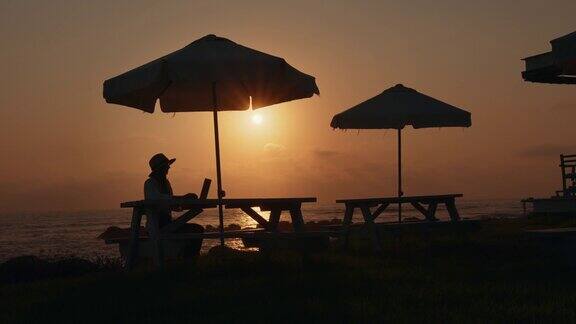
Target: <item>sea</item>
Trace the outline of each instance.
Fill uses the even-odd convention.
[[[130,227],[131,210],[125,209],[106,210],[63,212],[29,212],[0,214],[0,262],[17,256],[30,255],[51,258],[74,256],[90,259],[119,257],[117,245],[107,245],[97,237],[110,226]],[[524,214],[520,199],[509,199],[507,200],[457,200],[457,206],[461,216],[470,219],[487,219],[520,217]],[[312,221],[342,219],[344,214],[343,204],[327,203],[302,204],[304,221]],[[244,228],[257,226],[256,222],[239,210],[225,209],[224,220],[226,225],[237,224]],[[218,216],[217,209],[208,209],[194,219],[197,224],[218,226]],[[392,222],[397,220],[397,206],[390,206],[378,220]],[[402,214],[404,218],[423,217],[410,206],[404,205]],[[218,240],[209,239],[203,242],[202,252],[206,253],[210,248],[219,244]],[[233,248],[244,249],[241,239],[227,239],[226,244]],[[437,212],[437,218],[448,220],[448,214],[441,204]],[[353,222],[362,222],[359,211],[354,214]],[[289,215],[282,214],[281,221],[290,219]],[[267,212],[260,212],[267,219]]]

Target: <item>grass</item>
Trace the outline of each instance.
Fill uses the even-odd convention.
[[[141,323],[202,321],[207,322],[438,322],[576,322],[576,262],[573,251],[563,242],[544,243],[527,239],[522,229],[573,225],[574,221],[561,217],[544,217],[536,219],[485,221],[481,230],[466,237],[449,233],[433,233],[427,241],[418,233],[404,233],[402,238],[386,236],[384,240],[387,247],[382,256],[371,255],[369,241],[353,235],[350,250],[345,253],[336,250],[313,254],[291,251],[277,251],[264,254],[217,249],[193,262],[173,263],[160,272],[143,268],[125,274],[112,264],[85,269],[82,275],[57,272],[52,278],[20,283],[3,283],[0,287],[0,323],[52,322],[67,323],[92,322]]]

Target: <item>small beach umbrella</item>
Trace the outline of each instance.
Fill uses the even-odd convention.
[[[103,91],[106,102],[126,106],[153,113],[157,100],[160,100],[160,107],[163,112],[212,112],[214,125],[219,216],[221,239],[223,245],[223,213],[221,201],[223,196],[220,157],[218,122],[218,111],[247,110],[250,106],[254,109],[293,100],[311,97],[319,92],[315,78],[299,71],[287,63],[284,59],[245,47],[225,38],[209,35],[195,41],[183,48],[104,82]]]
[[[403,196],[402,185],[401,132],[404,127],[410,125],[415,129],[435,127],[471,127],[471,114],[468,112],[423,94],[399,84],[384,91],[380,94],[334,116],[331,122],[331,128],[348,129],[398,129],[398,197]],[[401,223],[401,203],[399,203],[398,219]]]

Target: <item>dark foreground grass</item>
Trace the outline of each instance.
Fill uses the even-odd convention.
[[[571,221],[547,218],[536,220],[506,220],[485,222],[481,231],[465,236],[446,233],[432,233],[425,241],[419,233],[406,233],[401,237],[384,237],[388,247],[382,256],[370,255],[369,242],[356,237],[348,253],[334,251],[318,254],[284,251],[263,254],[216,250],[194,262],[172,264],[162,271],[138,270],[129,274],[105,268],[79,276],[15,284],[3,284],[0,288],[0,323],[23,322],[48,322],[71,323],[90,322],[141,323],[202,321],[207,322],[382,322],[576,322],[576,257],[565,242],[541,242],[528,240],[521,230],[532,227],[571,225]]]

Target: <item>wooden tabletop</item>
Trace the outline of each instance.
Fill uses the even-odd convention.
[[[305,203],[310,203],[318,201],[315,197],[295,197],[293,198],[250,198],[228,199],[223,199],[223,204],[228,208],[258,207],[261,207],[277,205],[291,205]]]
[[[452,199],[463,196],[463,194],[447,194],[443,195],[439,195],[417,196],[389,197],[373,198],[348,199],[341,199],[335,201],[338,203],[381,203],[416,202],[439,201],[448,199]]]
[[[172,207],[205,208],[216,208],[218,204],[218,199],[191,199],[175,198],[173,199],[151,200],[143,200],[123,202],[120,206],[122,208],[147,207]],[[222,204],[228,208],[256,207],[276,205],[285,205],[305,203],[315,202],[318,200],[314,197],[295,197],[291,198],[240,198],[222,199]]]

